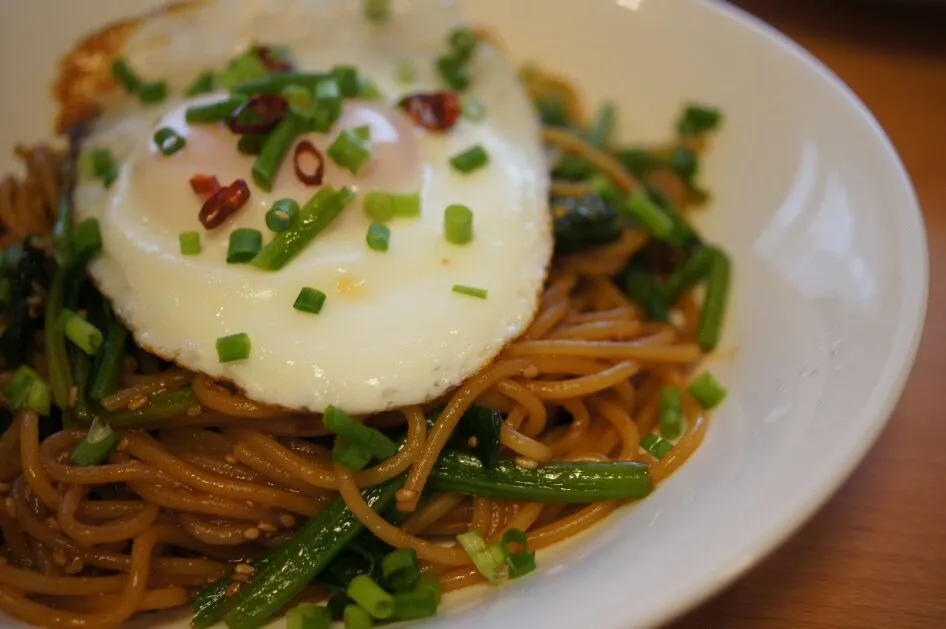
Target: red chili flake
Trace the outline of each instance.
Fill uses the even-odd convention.
[[[411,118],[415,124],[431,131],[446,131],[453,127],[459,118],[461,111],[460,99],[457,93],[446,91],[427,93],[417,93],[403,97],[398,104]]]
[[[244,179],[238,178],[232,183],[218,190],[204,202],[199,214],[199,220],[206,229],[213,229],[221,225],[247,202],[250,196],[250,190]]]
[[[286,116],[289,111],[288,103],[281,96],[274,94],[257,94],[241,105],[231,114],[228,120],[228,127],[235,134],[265,133],[272,129]]]
[[[216,176],[210,175],[196,174],[189,179],[190,185],[195,194],[203,196],[213,194],[219,190],[220,186],[219,182]]]
[[[318,149],[309,140],[301,140],[296,146],[294,150],[293,160],[295,173],[298,179],[306,185],[311,186],[321,185],[323,181],[325,162],[324,158]],[[316,164],[314,168],[309,168],[310,172],[305,172],[302,165],[307,156],[312,156]]]
[[[263,64],[269,71],[274,73],[295,71],[297,68],[294,62],[288,56],[287,52],[276,47],[265,45],[259,45],[254,48],[255,53]]]

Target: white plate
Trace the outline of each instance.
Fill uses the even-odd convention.
[[[715,197],[705,220],[707,233],[733,253],[736,294],[727,337],[714,367],[730,385],[730,399],[716,416],[705,444],[688,464],[642,504],[626,510],[578,544],[542,558],[540,573],[497,591],[430,624],[463,628],[513,626],[554,628],[647,626],[670,619],[729,583],[798,527],[844,480],[877,436],[900,394],[920,338],[927,297],[927,256],[922,220],[910,182],[892,146],[870,113],[836,77],[800,48],[771,29],[728,5],[690,0],[468,0],[470,16],[497,29],[517,58],[536,60],[577,80],[591,101],[607,97],[620,104],[622,139],[657,140],[667,137],[681,102],[691,99],[720,105],[727,122],[706,163],[704,176]],[[79,35],[95,25],[158,3],[153,0],[87,0],[81,3],[35,0],[6,5],[0,31],[0,82],[8,88],[0,102],[0,145],[5,149],[17,139],[38,139],[48,127],[53,109],[43,101],[55,58]]]

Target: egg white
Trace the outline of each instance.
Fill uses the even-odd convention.
[[[144,77],[169,79],[174,93],[203,70],[220,66],[254,42],[290,45],[300,68],[317,71],[339,64],[353,65],[379,85],[388,104],[346,105],[346,114],[329,135],[308,136],[323,151],[339,131],[374,117],[376,146],[371,166],[356,179],[330,164],[326,183],[353,185],[359,194],[354,203],[287,267],[274,273],[224,262],[230,230],[240,227],[256,227],[268,238],[264,215],[274,200],[289,196],[303,203],[316,191],[296,182],[289,160],[282,166],[272,193],[264,193],[251,183],[252,158],[235,152],[236,138],[220,127],[188,126],[181,115],[187,104],[177,99],[153,108],[117,101],[86,140],[88,146],[107,146],[121,165],[120,179],[107,191],[95,180],[81,179],[75,193],[77,218],[96,217],[102,226],[103,252],[90,266],[91,276],[142,345],[191,369],[232,381],[254,400],[321,412],[329,403],[358,414],[427,401],[460,383],[497,354],[504,344],[521,333],[534,316],[552,248],[547,202],[547,177],[537,120],[511,66],[494,50],[482,45],[473,64],[473,94],[487,106],[483,122],[462,121],[446,134],[431,134],[415,127],[390,105],[401,94],[439,87],[432,65],[459,16],[435,0],[397,4],[388,26],[368,25],[356,1],[217,1],[149,20],[127,44],[123,54]],[[364,240],[370,221],[360,204],[365,190],[421,191],[421,218],[392,220],[390,247],[386,254],[370,250]],[[205,231],[196,218],[201,204],[188,185],[190,175],[215,174],[223,184],[243,176],[251,186],[251,201],[220,229]],[[451,203],[463,203],[473,209],[475,240],[466,246],[451,245],[443,237],[443,210]],[[253,353],[244,361],[220,364],[215,347],[217,337],[240,332],[250,335]],[[479,143],[490,153],[490,165],[468,176],[449,167],[450,156]],[[188,146],[173,157],[162,157],[150,139],[158,126],[172,126],[189,140]],[[318,288],[329,296],[320,315],[298,312],[291,306],[303,285]],[[200,230],[204,249],[199,256],[182,256],[178,240],[180,232]],[[405,58],[415,62],[419,79],[410,86],[397,85],[395,67]],[[453,293],[454,283],[489,289],[488,299],[481,300]]]

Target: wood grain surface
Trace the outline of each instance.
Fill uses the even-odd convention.
[[[802,628],[880,627],[887,628],[926,627],[946,628],[946,408],[946,285],[942,284],[946,249],[946,6],[919,2],[850,0],[740,0],[736,3],[778,28],[820,58],[849,85],[872,110],[895,144],[915,185],[924,212],[930,252],[930,294],[927,322],[917,361],[899,405],[875,447],[843,488],[809,523],[775,553],[726,591],[671,626],[675,629],[731,627]]]

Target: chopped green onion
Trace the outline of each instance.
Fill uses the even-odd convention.
[[[252,262],[257,267],[266,270],[280,270],[298,254],[341,213],[354,197],[354,192],[346,186],[337,192],[329,185],[325,185],[300,209],[299,219],[288,229],[275,235]]]
[[[157,103],[163,101],[167,95],[167,84],[162,81],[158,81],[140,85],[137,91],[138,96],[140,101],[144,103]]]
[[[331,69],[331,74],[340,89],[342,96],[346,98],[353,98],[358,96],[359,92],[359,75],[357,70],[354,66],[340,65],[336,65]]]
[[[382,25],[386,23],[389,17],[389,0],[364,0],[363,8],[365,19],[370,22],[377,25]]]
[[[282,232],[291,227],[297,218],[300,210],[300,206],[298,202],[293,199],[287,198],[276,201],[266,215],[265,220],[267,227],[274,232]]]
[[[505,556],[502,547],[497,544],[488,544],[481,534],[476,530],[472,530],[457,536],[457,540],[467,553],[477,569],[488,581],[495,583],[500,579],[505,562]]]
[[[727,394],[726,390],[709,371],[703,371],[689,385],[687,391],[704,409],[712,409],[719,405],[725,398]]]
[[[247,96],[261,94],[281,94],[285,88],[291,85],[296,85],[313,90],[318,83],[332,77],[327,73],[293,72],[281,72],[277,73],[267,74],[258,77],[232,86],[229,91],[234,94],[241,94]]]
[[[697,344],[705,351],[710,351],[716,348],[721,335],[728,297],[730,278],[730,262],[728,256],[720,250],[714,247],[712,260],[709,266],[705,297],[701,311],[697,331]]]
[[[185,90],[186,96],[191,97],[210,92],[214,89],[216,80],[213,72],[207,71],[198,76]]]
[[[164,127],[155,132],[153,139],[156,145],[164,156],[169,156],[174,154],[186,146],[186,140],[174,130],[168,127]]]
[[[392,457],[397,451],[397,445],[385,435],[378,430],[357,422],[345,412],[333,406],[329,405],[325,410],[323,416],[323,424],[329,431],[344,437],[352,442],[368,449],[373,456],[382,460]]]
[[[453,292],[481,299],[486,299],[488,296],[488,290],[459,284],[456,284],[451,287]]]
[[[401,194],[391,194],[395,217],[404,218],[415,218],[419,216],[421,210],[419,193],[405,193]]]
[[[262,134],[251,134],[243,134],[237,142],[237,149],[239,153],[246,155],[259,155],[268,135]]]
[[[593,146],[600,148],[605,148],[608,144],[613,131],[615,120],[615,107],[611,104],[606,102],[599,110],[591,126],[586,135],[587,141]]]
[[[112,428],[98,417],[95,417],[87,433],[70,454],[70,458],[75,465],[83,467],[98,465],[104,462],[117,443],[118,439]]]
[[[307,130],[305,121],[296,115],[287,115],[273,130],[266,139],[252,167],[252,173],[254,181],[258,187],[267,192],[271,191],[276,173],[295,140]]]
[[[722,113],[719,109],[695,104],[692,104],[687,106],[677,124],[677,133],[684,136],[695,135],[714,130],[718,127],[722,120]]]
[[[256,80],[269,74],[269,70],[263,62],[257,51],[252,48],[228,62],[228,66],[220,72],[218,78],[219,83],[222,87],[231,89],[247,82]]]
[[[433,575],[429,573],[422,573],[414,586],[414,591],[416,592],[426,590],[430,592],[434,597],[437,604],[440,604],[442,593],[440,584],[437,578]]]
[[[303,117],[310,117],[312,114],[312,108],[314,104],[314,97],[313,90],[299,85],[290,85],[281,90],[281,95],[287,103],[292,112]]]
[[[585,181],[594,175],[596,171],[594,165],[587,159],[581,155],[573,154],[565,154],[557,162],[553,170],[553,174],[554,178],[563,179],[570,181]]]
[[[632,174],[637,177],[641,177],[654,168],[661,165],[661,158],[653,152],[642,149],[631,148],[619,151],[616,156],[621,165]]]
[[[386,225],[378,223],[372,223],[369,227],[366,236],[367,246],[373,250],[383,252],[389,249],[390,230]]]
[[[630,265],[626,269],[622,278],[623,289],[630,299],[643,308],[650,319],[662,322],[668,322],[669,308],[665,293],[655,282],[652,274],[636,265]]]
[[[481,145],[477,144],[450,158],[450,163],[454,169],[462,173],[470,173],[486,165],[489,161],[489,155]]]
[[[10,408],[16,411],[28,409],[45,416],[50,415],[51,393],[50,387],[35,370],[26,365],[21,365],[15,372],[3,392]]]
[[[640,446],[658,459],[662,458],[665,454],[671,450],[673,446],[670,442],[663,439],[652,433],[644,437],[640,442]]]
[[[93,148],[82,152],[78,161],[78,167],[80,172],[85,176],[91,178],[103,178],[113,167],[114,161],[110,151],[106,148]]]
[[[521,530],[513,528],[505,531],[501,539],[501,545],[508,568],[508,575],[510,579],[515,579],[530,573],[536,569],[535,552],[528,550],[528,546],[526,534]],[[519,551],[512,551],[512,545],[518,545],[522,549]]]
[[[198,231],[187,231],[179,233],[179,241],[181,254],[190,256],[200,254],[202,250],[200,235]]]
[[[363,206],[366,213],[372,220],[378,223],[384,223],[394,217],[394,202],[391,194],[373,190],[367,193],[363,202]]]
[[[86,354],[93,355],[99,350],[104,340],[103,334],[99,329],[70,309],[63,308],[58,315],[56,322],[57,330],[64,331],[66,337]]]
[[[402,84],[412,84],[416,79],[416,68],[411,60],[403,59],[398,62],[396,68],[396,80]]]
[[[141,81],[125,59],[119,58],[114,61],[111,68],[112,75],[124,88],[127,93],[135,93],[141,85]]]
[[[369,141],[361,138],[358,134],[365,134],[354,129],[347,129],[342,131],[325,152],[335,163],[356,175],[371,158],[372,154]]]
[[[449,34],[448,39],[450,46],[458,58],[465,63],[471,59],[479,43],[479,41],[474,31],[468,28],[458,27]]]
[[[714,250],[709,247],[703,247],[681,264],[666,280],[664,287],[668,302],[672,304],[676,302],[684,291],[700,282],[708,273],[715,255]]]
[[[436,615],[438,604],[438,595],[429,589],[420,589],[413,591],[396,593],[393,595],[395,607],[391,620],[400,621],[412,620],[432,617]]]
[[[287,629],[330,629],[332,622],[331,615],[326,607],[309,603],[303,603],[289,610],[286,615]]]
[[[250,261],[258,254],[262,247],[262,235],[260,231],[252,228],[237,228],[230,234],[226,259],[227,264],[245,263]]]
[[[293,308],[299,311],[316,314],[320,313],[326,299],[326,294],[320,290],[310,287],[303,287],[293,304]]]
[[[328,79],[317,84],[314,91],[315,103],[322,117],[324,127],[320,130],[327,132],[340,116],[342,109],[342,94],[339,84],[333,79]]]
[[[569,111],[567,103],[563,94],[558,91],[548,96],[536,100],[535,104],[539,112],[540,119],[545,125],[557,127],[570,127],[572,123],[569,116]]]
[[[461,204],[451,204],[445,209],[444,218],[444,234],[447,241],[457,245],[468,244],[473,238],[473,214],[469,207]]]
[[[685,182],[690,183],[698,172],[699,164],[697,153],[690,148],[685,146],[678,146],[673,149],[665,159],[666,165],[678,175]]]
[[[486,112],[485,104],[479,99],[470,95],[464,95],[461,101],[461,114],[463,118],[473,121],[481,121],[485,118]]]
[[[643,189],[638,189],[630,196],[622,207],[625,212],[636,219],[656,238],[662,241],[666,240],[674,231],[674,224],[671,218],[655,203],[649,197]]]
[[[386,592],[370,577],[366,575],[357,575],[349,584],[346,590],[347,595],[374,618],[383,620],[391,617],[394,611],[394,598]]]
[[[107,189],[116,181],[119,175],[119,169],[117,165],[113,164],[110,169],[102,179],[103,186]]]
[[[243,95],[237,95],[203,105],[198,105],[190,107],[185,111],[185,118],[187,122],[196,123],[206,123],[217,122],[227,120],[234,111],[248,100],[248,97]]]
[[[416,551],[412,548],[400,548],[383,557],[381,564],[382,578],[385,585],[393,592],[407,592],[412,589],[420,576],[420,571]]]
[[[659,396],[659,429],[662,436],[666,439],[676,439],[681,436],[683,429],[683,417],[681,409],[681,397],[680,390],[673,386],[665,386],[660,389]]]
[[[370,462],[372,455],[369,449],[342,436],[338,436],[335,441],[331,455],[332,460],[340,464],[353,471],[358,471],[363,469]]]
[[[374,626],[374,621],[368,612],[358,605],[350,604],[343,609],[343,619],[345,629],[368,629]]]
[[[251,352],[251,342],[249,336],[245,333],[238,333],[221,337],[216,340],[216,347],[219,363],[225,363],[245,359],[249,357]]]
[[[356,97],[366,100],[380,100],[384,98],[384,96],[379,89],[373,80],[367,77],[359,77],[358,92]]]
[[[470,81],[466,68],[466,64],[461,58],[454,54],[446,54],[439,57],[436,62],[436,67],[439,74],[446,84],[452,89],[458,91],[463,91],[469,87]]]

